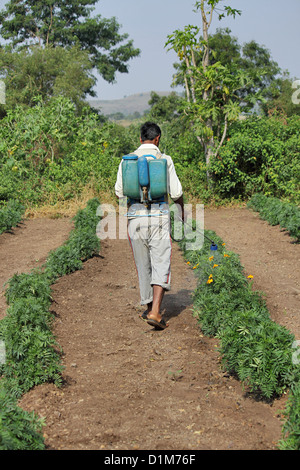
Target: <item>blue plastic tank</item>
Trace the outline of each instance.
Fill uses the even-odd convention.
[[[124,196],[134,199],[140,199],[139,173],[138,172],[138,157],[135,155],[127,155],[123,156],[122,165],[122,174],[123,192]]]
[[[149,174],[149,169],[148,162],[145,156],[142,156],[138,158],[138,175],[139,183],[141,187],[148,187],[150,183]]]
[[[167,160],[163,158],[159,159],[149,161],[149,163],[150,190],[151,198],[152,200],[161,198],[168,194],[167,175]]]

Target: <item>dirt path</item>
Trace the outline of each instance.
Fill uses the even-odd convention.
[[[192,293],[197,285],[194,274],[186,265],[176,244],[173,245],[172,266],[172,291],[166,295],[163,304],[170,326],[165,331],[156,331],[140,319],[138,282],[130,248],[126,240],[109,240],[102,243],[101,255],[86,262],[82,270],[60,279],[53,287],[54,301],[52,307],[57,316],[54,333],[64,352],[63,356],[65,385],[60,389],[48,384],[37,387],[25,395],[19,405],[46,418],[45,441],[48,449],[107,449],[112,450],[143,449],[147,450],[274,449],[281,436],[281,422],[278,411],[284,408],[285,397],[270,404],[255,401],[245,395],[240,383],[221,371],[217,349],[217,341],[203,336],[192,313]],[[222,209],[215,211],[207,210],[205,214],[205,227],[213,229],[224,239],[228,248],[240,253],[247,273],[254,274],[254,286],[267,293],[272,315],[295,332],[299,330],[295,290],[299,288],[299,277],[289,260],[300,247],[293,245],[285,234],[261,221],[246,209]]]
[[[4,291],[4,284],[16,273],[28,272],[32,269],[39,266],[44,263],[50,250],[57,248],[66,240],[71,229],[70,219],[66,218],[58,219],[51,219],[41,218],[39,219],[26,220],[10,232],[3,233],[0,237],[0,319],[4,315],[7,307],[5,299],[3,295]]]
[[[217,351],[217,341],[203,336],[192,313],[192,293],[197,285],[194,274],[186,265],[176,244],[173,245],[172,266],[172,291],[165,296],[164,307],[170,326],[165,331],[156,331],[140,319],[138,282],[130,248],[126,240],[110,240],[102,243],[101,255],[86,262],[82,270],[60,279],[53,287],[53,310],[57,315],[54,332],[64,352],[63,360],[65,385],[60,389],[48,384],[36,387],[22,398],[20,406],[45,418],[45,441],[48,449],[143,449],[147,450],[274,449],[281,436],[281,422],[278,411],[284,408],[285,397],[269,405],[246,397],[240,383],[222,372]],[[299,257],[300,246],[292,244],[288,236],[276,227],[271,227],[246,209],[205,210],[205,226],[216,231],[224,240],[228,248],[240,254],[247,274],[253,274],[255,288],[266,292],[268,304],[272,318],[289,328],[299,339],[299,262],[294,261]],[[44,261],[49,251],[62,244],[70,231],[70,221],[66,219],[51,220],[37,219],[27,221],[12,233],[0,236],[0,278],[1,286],[16,272],[24,272]],[[4,312],[3,296],[0,311]]]

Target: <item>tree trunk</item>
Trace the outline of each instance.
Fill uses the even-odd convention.
[[[206,169],[207,182],[209,189],[212,185],[212,176],[210,172],[209,167],[211,160],[211,158],[214,154],[214,148],[215,144],[214,141],[214,137],[212,136],[209,140],[205,142],[204,149],[206,162],[207,170]]]
[[[201,4],[202,26],[203,30],[204,48],[203,60],[202,61],[203,71],[205,72],[209,64],[209,42],[208,30],[211,24],[214,7],[211,7],[209,20],[207,19],[205,11],[205,2],[206,1],[202,0]],[[206,162],[207,167],[209,167],[212,155],[214,154],[214,146],[215,146],[213,134],[213,128],[212,121],[210,118],[206,123],[206,125],[209,129],[211,131],[212,137],[210,137],[208,141],[206,141],[204,146]],[[208,187],[211,187],[212,182],[210,173],[208,168],[207,171],[207,179]],[[209,90],[204,90],[203,95],[203,100],[208,101],[209,99]]]

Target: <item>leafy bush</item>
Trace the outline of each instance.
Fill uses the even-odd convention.
[[[130,134],[122,127],[112,123],[103,123],[88,109],[80,116],[76,115],[75,106],[71,101],[61,96],[51,99],[47,104],[38,99],[35,107],[28,109],[18,107],[9,111],[7,116],[1,120],[0,135],[0,200],[7,200],[16,197],[27,206],[39,205],[46,203],[53,203],[80,195],[84,188],[88,186],[96,192],[103,191],[113,191],[118,164],[122,155],[132,150],[130,142]]]
[[[282,429],[283,438],[279,441],[279,449],[284,450],[300,450],[300,431],[299,427],[300,419],[300,386],[299,382],[292,385],[291,390],[284,414],[286,419]]]
[[[34,413],[27,413],[16,405],[16,400],[5,391],[0,384],[0,450],[43,450],[45,446],[41,432],[43,424],[42,420],[37,418]]]
[[[9,230],[14,227],[18,225],[21,221],[25,212],[25,207],[19,202],[14,200],[10,200],[0,211],[0,234],[7,230]]]
[[[275,117],[269,118],[261,116],[253,116],[234,124],[230,129],[226,143],[222,148],[219,155],[212,159],[211,170],[214,176],[215,190],[224,197],[233,196],[247,198],[258,192],[262,192],[267,195],[287,199],[294,203],[299,203],[300,159],[300,141],[299,132],[300,116],[295,116],[283,120]]]

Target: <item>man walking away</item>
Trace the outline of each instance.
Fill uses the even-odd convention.
[[[171,272],[171,259],[172,245],[170,235],[170,220],[168,196],[181,207],[182,220],[184,220],[182,187],[175,170],[175,166],[171,157],[160,152],[159,145],[162,131],[156,123],[147,122],[141,126],[140,141],[141,145],[133,154],[139,158],[145,156],[148,161],[155,159],[167,159],[167,193],[163,200],[153,201],[148,205],[140,204],[140,201],[130,200],[128,212],[128,237],[131,245],[139,279],[141,305],[147,305],[147,310],[142,316],[151,325],[158,329],[164,329],[168,326],[162,317],[160,310],[165,291],[170,290]],[[115,188],[115,192],[118,198],[124,197],[123,191],[122,168],[123,160],[119,166]]]

